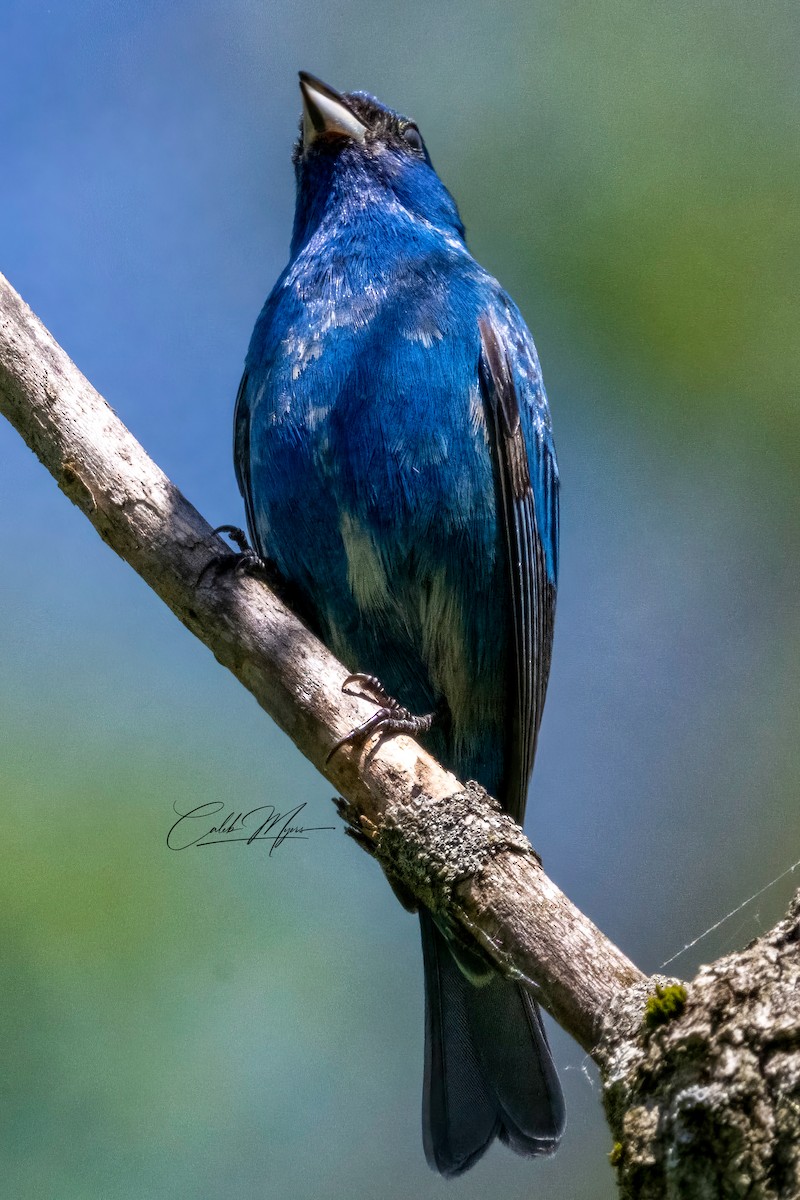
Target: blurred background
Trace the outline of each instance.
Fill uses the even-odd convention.
[[[419,121],[435,164],[460,204],[474,253],[516,297],[535,334],[551,399],[562,475],[562,569],[554,665],[526,827],[556,882],[648,972],[799,858],[800,536],[798,14],[796,3],[679,4],[653,0],[421,4],[189,0],[49,3],[5,0],[1,9],[0,267],[166,472],[213,524],[243,520],[231,462],[231,409],[256,313],[286,258],[294,199],[290,154],[300,107],[295,70],[305,67],[341,89],[366,88]],[[267,857],[263,847],[219,846],[174,855],[164,844],[174,809],[220,799],[239,809],[290,798],[320,824],[332,824],[331,790],[231,677],[103,543],[7,425],[0,422],[0,782],[4,852],[0,883],[0,979],[4,1058],[0,1097],[0,1174],[14,1199],[441,1197],[600,1200],[614,1194],[597,1080],[581,1050],[556,1028],[552,1037],[569,1104],[569,1131],[553,1161],[526,1163],[495,1147],[468,1176],[450,1186],[428,1171],[421,1149],[422,977],[416,922],[399,908],[377,867],[336,829]],[[798,869],[673,964],[679,974],[745,943],[786,910]]]

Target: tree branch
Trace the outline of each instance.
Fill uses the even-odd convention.
[[[358,841],[378,859],[396,889],[461,924],[503,971],[529,981],[541,1003],[595,1059],[603,1071],[607,1111],[617,1142],[613,1153],[623,1194],[630,1197],[733,1197],[763,1200],[800,1196],[800,990],[798,913],[742,955],[714,965],[712,987],[703,972],[688,988],[654,993],[655,986],[549,880],[521,829],[475,783],[464,786],[407,737],[390,738],[364,752],[345,747],[327,765],[325,756],[339,737],[370,714],[364,702],[341,694],[347,671],[265,585],[255,579],[206,570],[227,547],[146,453],[7,282],[0,275],[0,409],[105,541],[138,572],[180,619],[242,683],[346,799],[338,805]],[[731,1091],[731,1065],[758,1028],[760,1051],[746,1060],[753,1086],[744,1092]],[[722,1170],[709,1130],[735,1148],[734,1168]],[[747,1017],[738,1023],[736,998],[747,995]],[[745,1113],[735,1097],[749,1097]]]
[[[623,1200],[796,1200],[800,1195],[800,895],[798,891],[786,918],[743,950],[702,968],[677,1001],[676,1016],[670,1019],[669,1005],[649,1004],[650,1019],[641,1022],[650,984],[621,993],[608,1009],[595,1056],[603,1074],[605,1110],[616,1141],[612,1155]]]
[[[178,617],[240,681],[346,799],[340,811],[395,880],[435,910],[445,909],[474,935],[503,969],[518,971],[540,989],[541,1002],[587,1051],[593,1049],[606,1005],[621,988],[644,977],[546,877],[531,846],[515,823],[475,784],[466,789],[408,737],[391,738],[365,753],[345,747],[326,765],[326,755],[336,740],[370,714],[364,702],[342,694],[347,671],[260,580],[205,569],[228,548],[157,466],[9,284],[0,275],[0,408],[71,500],[82,510],[105,541],[143,577]]]

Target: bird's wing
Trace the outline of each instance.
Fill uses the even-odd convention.
[[[252,493],[250,479],[250,424],[249,373],[245,370],[240,383],[235,403],[234,418],[234,463],[237,482],[244,501],[249,533],[252,545],[255,537],[255,526],[252,509]]]
[[[543,390],[532,344],[520,317],[512,327],[493,311],[479,317],[481,340],[481,377],[497,485],[499,521],[505,533],[513,611],[513,666],[510,673],[509,709],[511,716],[507,764],[501,801],[515,819],[522,823],[549,673],[554,624],[558,547],[558,475]],[[521,348],[527,357],[527,369],[513,369]]]

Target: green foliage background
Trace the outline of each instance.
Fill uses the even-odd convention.
[[[800,736],[798,296],[798,15],[793,3],[438,3],[233,4],[9,0],[2,10],[0,266],[176,482],[213,522],[241,519],[230,459],[230,416],[241,363],[255,314],[284,261],[293,206],[289,153],[299,105],[294,73],[301,66],[344,88],[365,87],[418,119],[437,167],[460,202],[474,251],[516,297],[536,334],[554,414],[563,481],[562,571],[555,661],[527,827],[555,879],[646,970],[662,961],[800,856],[797,780]],[[172,855],[164,843],[174,804],[306,804],[315,824],[331,823],[330,788],[66,502],[8,426],[0,440],[0,783],[5,844],[0,873],[0,997],[4,1050],[0,1103],[0,1176],[14,1200],[165,1197],[530,1197],[596,1200],[614,1195],[597,1085],[584,1055],[557,1030],[552,1037],[571,1107],[566,1143],[553,1161],[527,1164],[496,1149],[463,1181],[447,1186],[425,1168],[419,1134],[422,1039],[421,967],[416,932],[373,865],[336,830],[275,853],[229,845]],[[790,877],[674,964],[681,973],[753,936],[787,906]]]

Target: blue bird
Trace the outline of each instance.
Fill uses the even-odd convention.
[[[456,205],[437,175],[417,126],[364,92],[342,94],[302,72],[303,116],[294,155],[297,195],[289,262],[270,294],[254,328],[235,411],[235,463],[254,549],[288,585],[302,615],[351,671],[382,707],[377,718],[388,728],[409,728],[458,778],[478,780],[521,824],[549,673],[558,564],[558,477],[548,406],[533,340],[514,302],[470,254]],[[496,1137],[522,1155],[553,1153],[565,1127],[563,1098],[537,1006],[526,989],[502,977],[429,911],[420,912],[426,1001],[423,1137],[427,1160],[446,1177],[470,1168]]]

